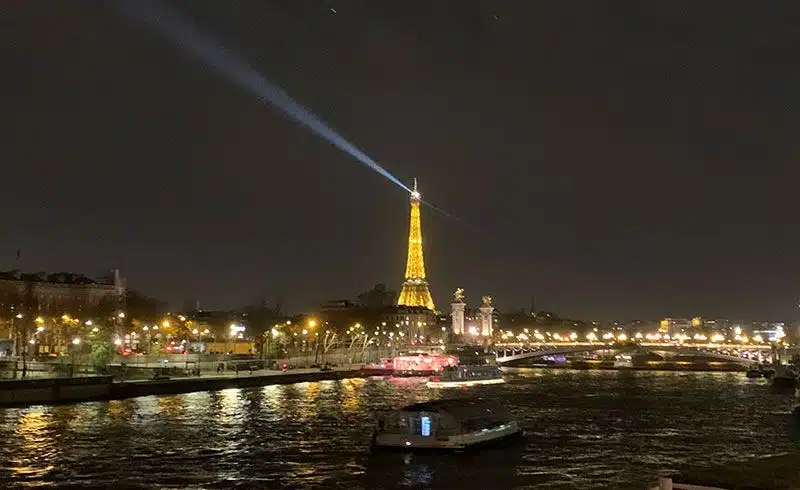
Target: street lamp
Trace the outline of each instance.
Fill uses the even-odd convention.
[[[196,328],[192,329],[192,333],[195,337],[198,345],[195,346],[197,354],[198,354],[198,360],[199,362],[200,346],[200,331]],[[188,353],[188,348],[187,351]]]
[[[73,346],[71,360],[70,377],[75,376],[75,370],[76,356],[78,348],[81,343],[81,339],[79,337],[75,337],[72,341]]]
[[[147,350],[146,355],[150,356],[149,355],[151,350],[152,336],[151,338],[150,327],[146,325],[142,327],[143,332],[145,332],[145,336],[147,344]]]

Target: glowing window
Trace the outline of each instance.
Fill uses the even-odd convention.
[[[422,416],[421,419],[421,435],[426,437],[431,435],[431,422],[430,417],[426,416]]]

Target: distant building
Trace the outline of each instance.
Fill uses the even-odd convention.
[[[394,326],[401,329],[404,326],[409,329],[415,327],[418,329],[423,329],[437,324],[437,318],[434,312],[429,308],[422,306],[395,306],[383,308],[380,312],[380,318],[382,325],[384,322],[388,326]]]
[[[196,322],[196,327],[199,331],[204,332],[208,330],[208,335],[214,338],[224,339],[230,337],[230,324],[244,324],[245,318],[242,313],[234,311],[218,310],[211,311],[207,310],[201,310],[190,313],[189,317],[191,321]]]
[[[726,334],[731,329],[732,323],[729,319],[719,318],[706,318],[698,316],[691,319],[691,327],[696,330],[700,329],[708,333],[714,332]]]
[[[328,327],[338,331],[354,326],[359,325],[374,336],[376,331],[381,335],[399,335],[403,342],[416,343],[428,337],[437,337],[442,335],[440,319],[434,311],[424,306],[363,306],[346,299],[327,301],[318,307],[318,314],[313,316]],[[449,321],[446,316],[441,316],[445,321]]]
[[[347,299],[325,301],[319,308],[319,320],[334,328],[346,328],[358,323],[361,324],[369,324],[377,321],[377,315],[367,308],[361,306]]]
[[[693,324],[692,319],[682,318],[671,318],[669,317],[661,320],[659,330],[661,333],[665,333],[671,336],[681,332],[681,331],[691,329]]]
[[[522,333],[524,328],[535,328],[537,325],[535,317],[524,310],[520,310],[508,313],[502,313],[495,309],[493,312],[493,327],[495,331],[499,332],[503,330],[509,330],[517,334]],[[476,312],[469,311],[469,316],[475,316]]]
[[[353,311],[358,308],[357,304],[347,299],[341,299],[337,300],[331,300],[327,301],[321,305],[320,309],[321,313],[332,313],[334,314],[345,311],[346,312]]]
[[[764,340],[775,341],[781,339],[786,336],[787,327],[785,322],[753,322],[752,327],[752,336],[760,335]]]
[[[114,270],[107,276],[95,279],[80,274],[68,273],[23,273],[18,270],[0,272],[0,316],[8,316],[14,310],[33,308],[38,312],[56,315],[67,313],[75,315],[88,314],[95,314],[100,306],[105,302],[107,307],[117,309],[124,308],[126,285],[118,270]]]
[[[706,332],[713,333],[720,333],[724,335],[728,335],[732,330],[732,324],[731,320],[723,318],[709,319],[704,318],[702,321],[702,327]]]

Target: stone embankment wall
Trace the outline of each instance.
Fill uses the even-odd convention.
[[[85,377],[6,380],[0,381],[0,406],[43,404],[50,404],[93,400],[110,398],[112,391],[112,378],[108,376],[87,376]]]

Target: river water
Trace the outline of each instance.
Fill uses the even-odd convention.
[[[747,380],[742,373],[697,373],[526,369],[507,377],[508,383],[455,390],[429,389],[422,379],[354,379],[139,398],[126,400],[0,410],[0,487],[65,485],[74,487],[155,488],[496,488],[643,488],[661,472],[677,469],[686,464],[712,464],[789,451],[798,447],[797,429],[788,415],[794,401],[793,394],[773,393],[765,380]],[[481,396],[501,400],[516,416],[530,437],[522,446],[470,454],[372,455],[368,448],[376,411],[443,397]]]

